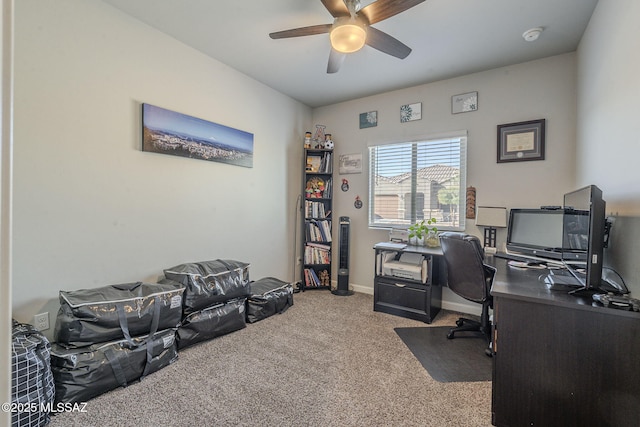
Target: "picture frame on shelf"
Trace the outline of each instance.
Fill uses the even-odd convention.
[[[497,163],[524,161],[545,160],[545,119],[534,120],[498,125],[497,128]]]
[[[321,164],[322,164],[322,157],[319,155],[307,155],[306,164],[306,172],[317,173],[319,172]]]
[[[478,91],[455,95],[451,99],[452,107],[452,114],[462,113],[476,111],[478,110]]]

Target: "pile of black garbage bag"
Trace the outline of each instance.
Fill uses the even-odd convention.
[[[246,327],[247,323],[253,323],[285,310],[293,304],[293,285],[270,276],[253,282],[249,280],[249,263],[231,260],[214,260],[179,265],[164,270],[164,277],[157,283],[131,283],[105,286],[99,288],[60,292],[60,309],[57,316],[54,334],[55,343],[51,347],[51,369],[55,384],[55,402],[83,402],[118,387],[124,387],[178,360],[178,351],[193,345]]]

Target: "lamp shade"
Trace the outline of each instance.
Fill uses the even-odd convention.
[[[337,51],[343,53],[351,53],[359,50],[364,46],[366,39],[366,29],[357,21],[351,20],[347,22],[340,22],[336,23],[330,33],[330,39],[332,47]]]
[[[476,226],[482,226],[498,228],[503,228],[507,226],[507,211],[506,207],[486,207],[480,206],[477,208],[476,221]]]

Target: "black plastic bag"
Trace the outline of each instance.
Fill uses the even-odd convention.
[[[186,287],[184,295],[184,316],[189,314],[238,297],[247,297],[249,293],[249,263],[231,260],[214,260],[183,264],[164,270],[164,274],[167,280],[160,281],[164,283],[177,282]]]
[[[77,348],[136,336],[152,334],[157,331],[177,327],[182,317],[182,299],[185,288],[176,283],[166,284],[151,284],[139,282],[107,286],[99,288],[60,292],[60,308],[58,312],[54,333],[56,343],[72,348]]]
[[[272,277],[266,277],[250,283],[251,294],[247,301],[247,322],[253,323],[275,314],[284,312],[289,307],[293,305],[293,285]]]
[[[238,298],[225,303],[221,303],[186,316],[178,329],[177,334],[178,348],[181,350],[191,345],[242,329],[246,327],[245,310],[246,298]]]
[[[106,392],[121,387],[125,387],[147,375],[162,369],[177,360],[178,356],[175,336],[176,328],[155,333],[151,338],[144,336],[107,343],[97,344],[83,348],[67,348],[56,344],[52,346],[51,359],[52,370],[56,388],[55,401],[67,403],[81,403]]]

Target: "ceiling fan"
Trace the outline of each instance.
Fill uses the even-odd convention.
[[[347,54],[357,51],[366,44],[380,51],[401,59],[405,58],[412,52],[410,48],[390,35],[371,26],[376,23],[398,14],[425,1],[426,0],[377,0],[361,9],[360,0],[320,0],[335,19],[332,24],[326,24],[310,26],[275,32],[268,34],[273,39],[287,38],[329,33],[331,44],[331,50],[326,73],[334,73],[338,71]]]

